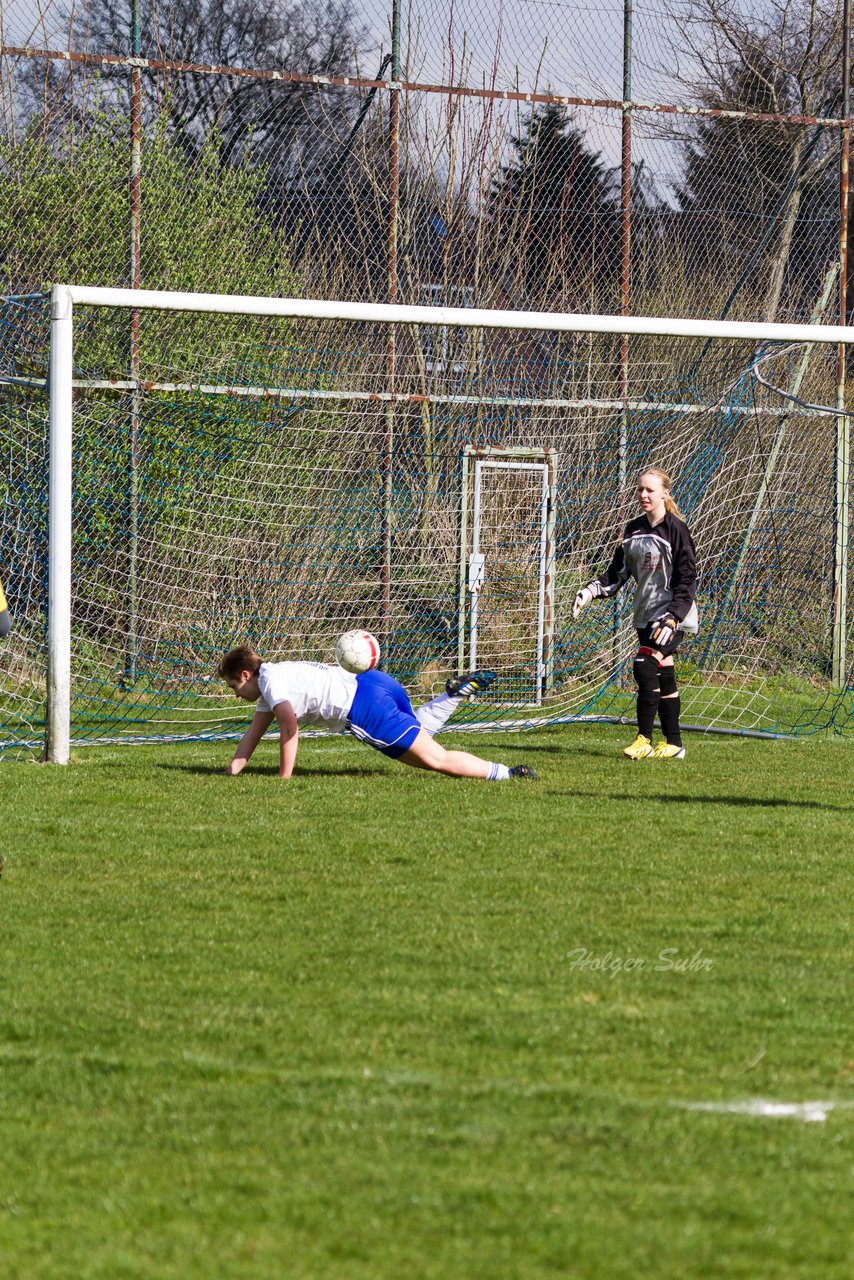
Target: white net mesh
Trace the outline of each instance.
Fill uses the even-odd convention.
[[[578,588],[603,569],[627,520],[635,514],[634,479],[644,465],[665,466],[698,546],[701,635],[683,644],[679,664],[685,722],[699,727],[790,734],[854,725],[850,689],[832,680],[837,526],[836,417],[815,407],[834,403],[837,349],[816,345],[762,350],[747,341],[631,337],[622,370],[620,337],[405,324],[382,323],[142,312],[138,379],[129,378],[129,312],[81,307],[75,327],[72,742],[159,741],[236,733],[245,719],[214,674],[221,651],[246,640],[271,659],[299,656],[331,661],[336,635],[356,625],[380,635],[386,668],[420,700],[474,661],[499,671],[494,689],[454,719],[458,727],[634,716],[631,660],[636,644],[629,597],[598,602],[573,622],[570,605]],[[6,302],[0,450],[3,456],[0,567],[16,626],[0,647],[0,748],[8,753],[38,748],[44,723],[47,532],[47,309],[43,297]],[[501,450],[523,450],[531,469],[495,466]],[[478,591],[469,590],[476,529],[484,564]],[[477,509],[474,461],[487,459]]]

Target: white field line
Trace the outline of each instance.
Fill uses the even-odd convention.
[[[692,1102],[675,1102],[671,1104],[685,1110],[718,1114],[731,1114],[762,1118],[799,1120],[808,1123],[824,1123],[831,1111],[854,1109],[854,1100],[839,1101],[821,1100],[798,1102],[784,1102],[762,1098],[754,1098],[736,1101]]]
[[[82,1068],[92,1065],[108,1065],[114,1068],[158,1070],[184,1065],[218,1073],[276,1080],[282,1083],[332,1081],[352,1083],[358,1080],[371,1081],[380,1086],[403,1088],[411,1085],[460,1094],[506,1093],[521,1096],[571,1095],[610,1100],[619,1105],[650,1109],[665,1107],[695,1112],[743,1115],[750,1117],[799,1120],[808,1123],[824,1123],[831,1112],[854,1109],[854,1100],[823,1100],[792,1103],[759,1098],[736,1101],[688,1102],[679,1100],[631,1097],[596,1088],[586,1089],[577,1081],[540,1081],[485,1077],[464,1083],[432,1071],[398,1071],[378,1070],[368,1065],[352,1068],[309,1071],[268,1063],[254,1063],[184,1050],[174,1056],[125,1056],[99,1050],[65,1052],[19,1045],[0,1046],[0,1062],[29,1063],[36,1067],[47,1061],[74,1064]]]

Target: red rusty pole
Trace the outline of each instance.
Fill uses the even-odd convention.
[[[389,181],[387,232],[387,299],[390,304],[398,302],[398,239],[400,188],[400,39],[401,20],[400,0],[393,0],[391,83],[389,87],[389,122],[388,145]],[[388,399],[385,413],[382,449],[382,503],[381,536],[382,545],[380,626],[382,643],[387,645],[391,624],[393,457],[395,426],[394,399]],[[386,392],[393,397],[395,392],[396,376],[395,358],[396,326],[392,322],[388,327],[386,350]]]
[[[631,210],[632,188],[632,40],[633,6],[632,0],[624,0],[624,38],[621,161],[620,277],[621,314],[628,317],[631,313],[631,237],[632,231]],[[622,335],[620,345],[620,398],[624,406],[621,417],[619,460],[621,493],[625,485],[626,452],[629,420],[627,407],[629,396],[629,341],[627,335]]]
[[[849,555],[850,477],[850,418],[845,412],[846,372],[846,346],[840,343],[837,359],[837,408],[841,411],[836,420],[836,492],[835,496],[836,528],[834,573],[832,679],[835,687],[844,688],[847,682],[848,567]],[[847,325],[848,229],[850,206],[850,90],[851,68],[850,27],[850,0],[843,0],[842,87],[843,121],[840,153],[840,208],[839,253],[840,261],[839,324]]]
[[[131,685],[136,681],[139,645],[138,624],[138,567],[139,499],[138,456],[141,401],[140,382],[140,311],[133,308],[130,313],[130,361],[132,382],[130,422],[128,506],[128,579],[127,636],[125,662],[125,681]],[[141,66],[133,64],[131,68],[131,97],[130,116],[131,138],[130,195],[130,266],[131,288],[141,288],[141,141],[142,137],[141,114]],[[139,59],[141,51],[139,0],[133,0],[131,40],[133,59]]]

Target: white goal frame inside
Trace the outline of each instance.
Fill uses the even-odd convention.
[[[60,284],[51,288],[50,403],[49,541],[46,760],[55,763],[67,763],[70,751],[71,677],[73,364],[75,306],[88,307],[193,312],[249,316],[364,321],[388,324],[430,325],[493,329],[744,340],[846,346],[854,343],[854,328],[839,325],[774,323],[675,318],[553,313],[257,297],[88,287]],[[850,416],[840,404],[833,412],[837,413],[835,587],[838,599],[847,599],[848,517],[850,494]],[[835,646],[844,656],[845,606],[836,621]]]

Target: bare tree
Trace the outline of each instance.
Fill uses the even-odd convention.
[[[143,73],[144,119],[168,117],[171,130],[191,160],[196,160],[211,135],[216,134],[223,163],[240,163],[248,153],[267,164],[279,182],[324,163],[345,137],[359,105],[357,92],[333,86],[199,72],[161,70]],[[370,40],[346,0],[302,0],[286,5],[277,0],[158,0],[142,7],[141,51],[146,58],[212,67],[298,72],[302,77],[356,74],[360,53],[370,53]],[[116,99],[126,106],[130,83],[128,67],[105,64],[99,68],[34,63],[25,88],[27,118],[67,118],[72,104],[79,117]],[[90,0],[85,11],[70,7],[66,17],[69,45],[105,55],[130,55],[130,5],[115,6],[112,0]]]
[[[752,259],[764,274],[763,317],[771,321],[778,313],[786,279],[798,249],[804,254],[804,265],[815,270],[815,216],[828,210],[828,187],[834,199],[839,132],[813,125],[748,119],[698,117],[681,136],[685,149],[685,177],[680,194],[683,212],[700,215],[713,224],[717,251],[727,246],[735,250],[745,266]],[[784,116],[824,117],[838,114],[840,99],[840,9],[824,0],[765,0],[761,8],[740,6],[736,0],[666,0],[673,48],[668,72],[692,106]],[[810,212],[812,225],[807,231],[805,213]]]

